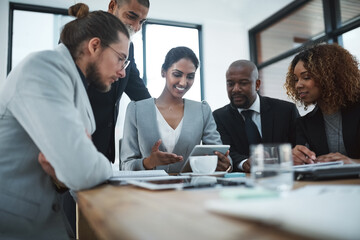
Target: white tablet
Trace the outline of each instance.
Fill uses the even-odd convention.
[[[191,152],[189,156],[189,157],[194,156],[214,155],[216,154],[213,152],[217,151],[223,154],[224,154],[229,150],[230,146],[231,145],[196,145]],[[192,171],[191,170],[189,163],[189,158],[188,158],[180,171],[180,173],[188,172]]]
[[[215,155],[214,152],[217,151],[223,154],[224,154],[229,150],[230,146],[231,145],[196,145],[193,149],[189,156],[198,156],[211,155]]]

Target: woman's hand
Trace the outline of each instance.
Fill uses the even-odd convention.
[[[150,156],[144,159],[143,162],[145,169],[149,170],[154,168],[157,166],[162,165],[166,165],[178,162],[183,160],[183,157],[172,153],[163,152],[159,150],[159,147],[162,141],[160,139],[153,145]]]
[[[342,161],[345,163],[343,164],[348,164],[357,163],[356,161],[342,154],[337,152],[338,153],[331,153],[324,155],[320,156],[316,159],[318,163],[319,162],[329,162],[338,161]]]
[[[316,159],[316,157],[315,153],[310,150],[306,147],[302,145],[297,145],[292,149],[293,161],[294,165],[311,164],[313,164]]]
[[[231,171],[232,166],[231,165],[230,161],[228,157],[229,153],[229,149],[225,154],[223,154],[217,151],[215,151],[215,153],[218,157],[218,161],[216,171],[227,171],[227,172]]]

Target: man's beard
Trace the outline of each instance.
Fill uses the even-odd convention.
[[[126,27],[130,36],[130,41],[131,39],[135,34],[136,33],[132,26],[128,24],[125,24]]]
[[[101,79],[101,77],[97,67],[96,63],[89,63],[89,64],[86,69],[86,78],[89,82],[90,86],[91,85],[99,91],[102,92],[107,92],[111,89],[111,85],[106,85]]]
[[[233,99],[234,96],[231,96],[231,103],[234,107],[239,108],[246,109],[250,107],[250,102],[249,98],[245,95],[241,94],[237,94],[237,96],[242,96],[240,97],[244,98],[244,102],[241,104],[236,104],[234,100]]]

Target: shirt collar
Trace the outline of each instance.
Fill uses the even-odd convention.
[[[85,76],[79,67],[76,65],[76,67],[78,71],[82,81],[84,85],[85,89],[87,89],[89,84],[88,83],[88,82]]]
[[[252,105],[247,109],[242,108],[238,108],[239,113],[240,113],[245,110],[254,110],[252,111],[256,112],[260,114],[260,96],[259,98],[258,94],[256,94],[256,98]]]

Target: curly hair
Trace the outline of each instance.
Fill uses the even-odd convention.
[[[323,44],[319,45],[316,45],[302,51],[295,56],[290,65],[287,72],[285,86],[288,96],[296,102],[303,104],[307,108],[308,104],[302,102],[295,87],[296,83],[294,72],[294,68],[299,61],[303,61],[305,69],[306,69],[321,91],[319,98],[323,104],[322,105],[322,111],[328,113],[346,106],[349,104],[359,101],[360,95],[360,73],[357,59],[346,50],[337,44]]]

